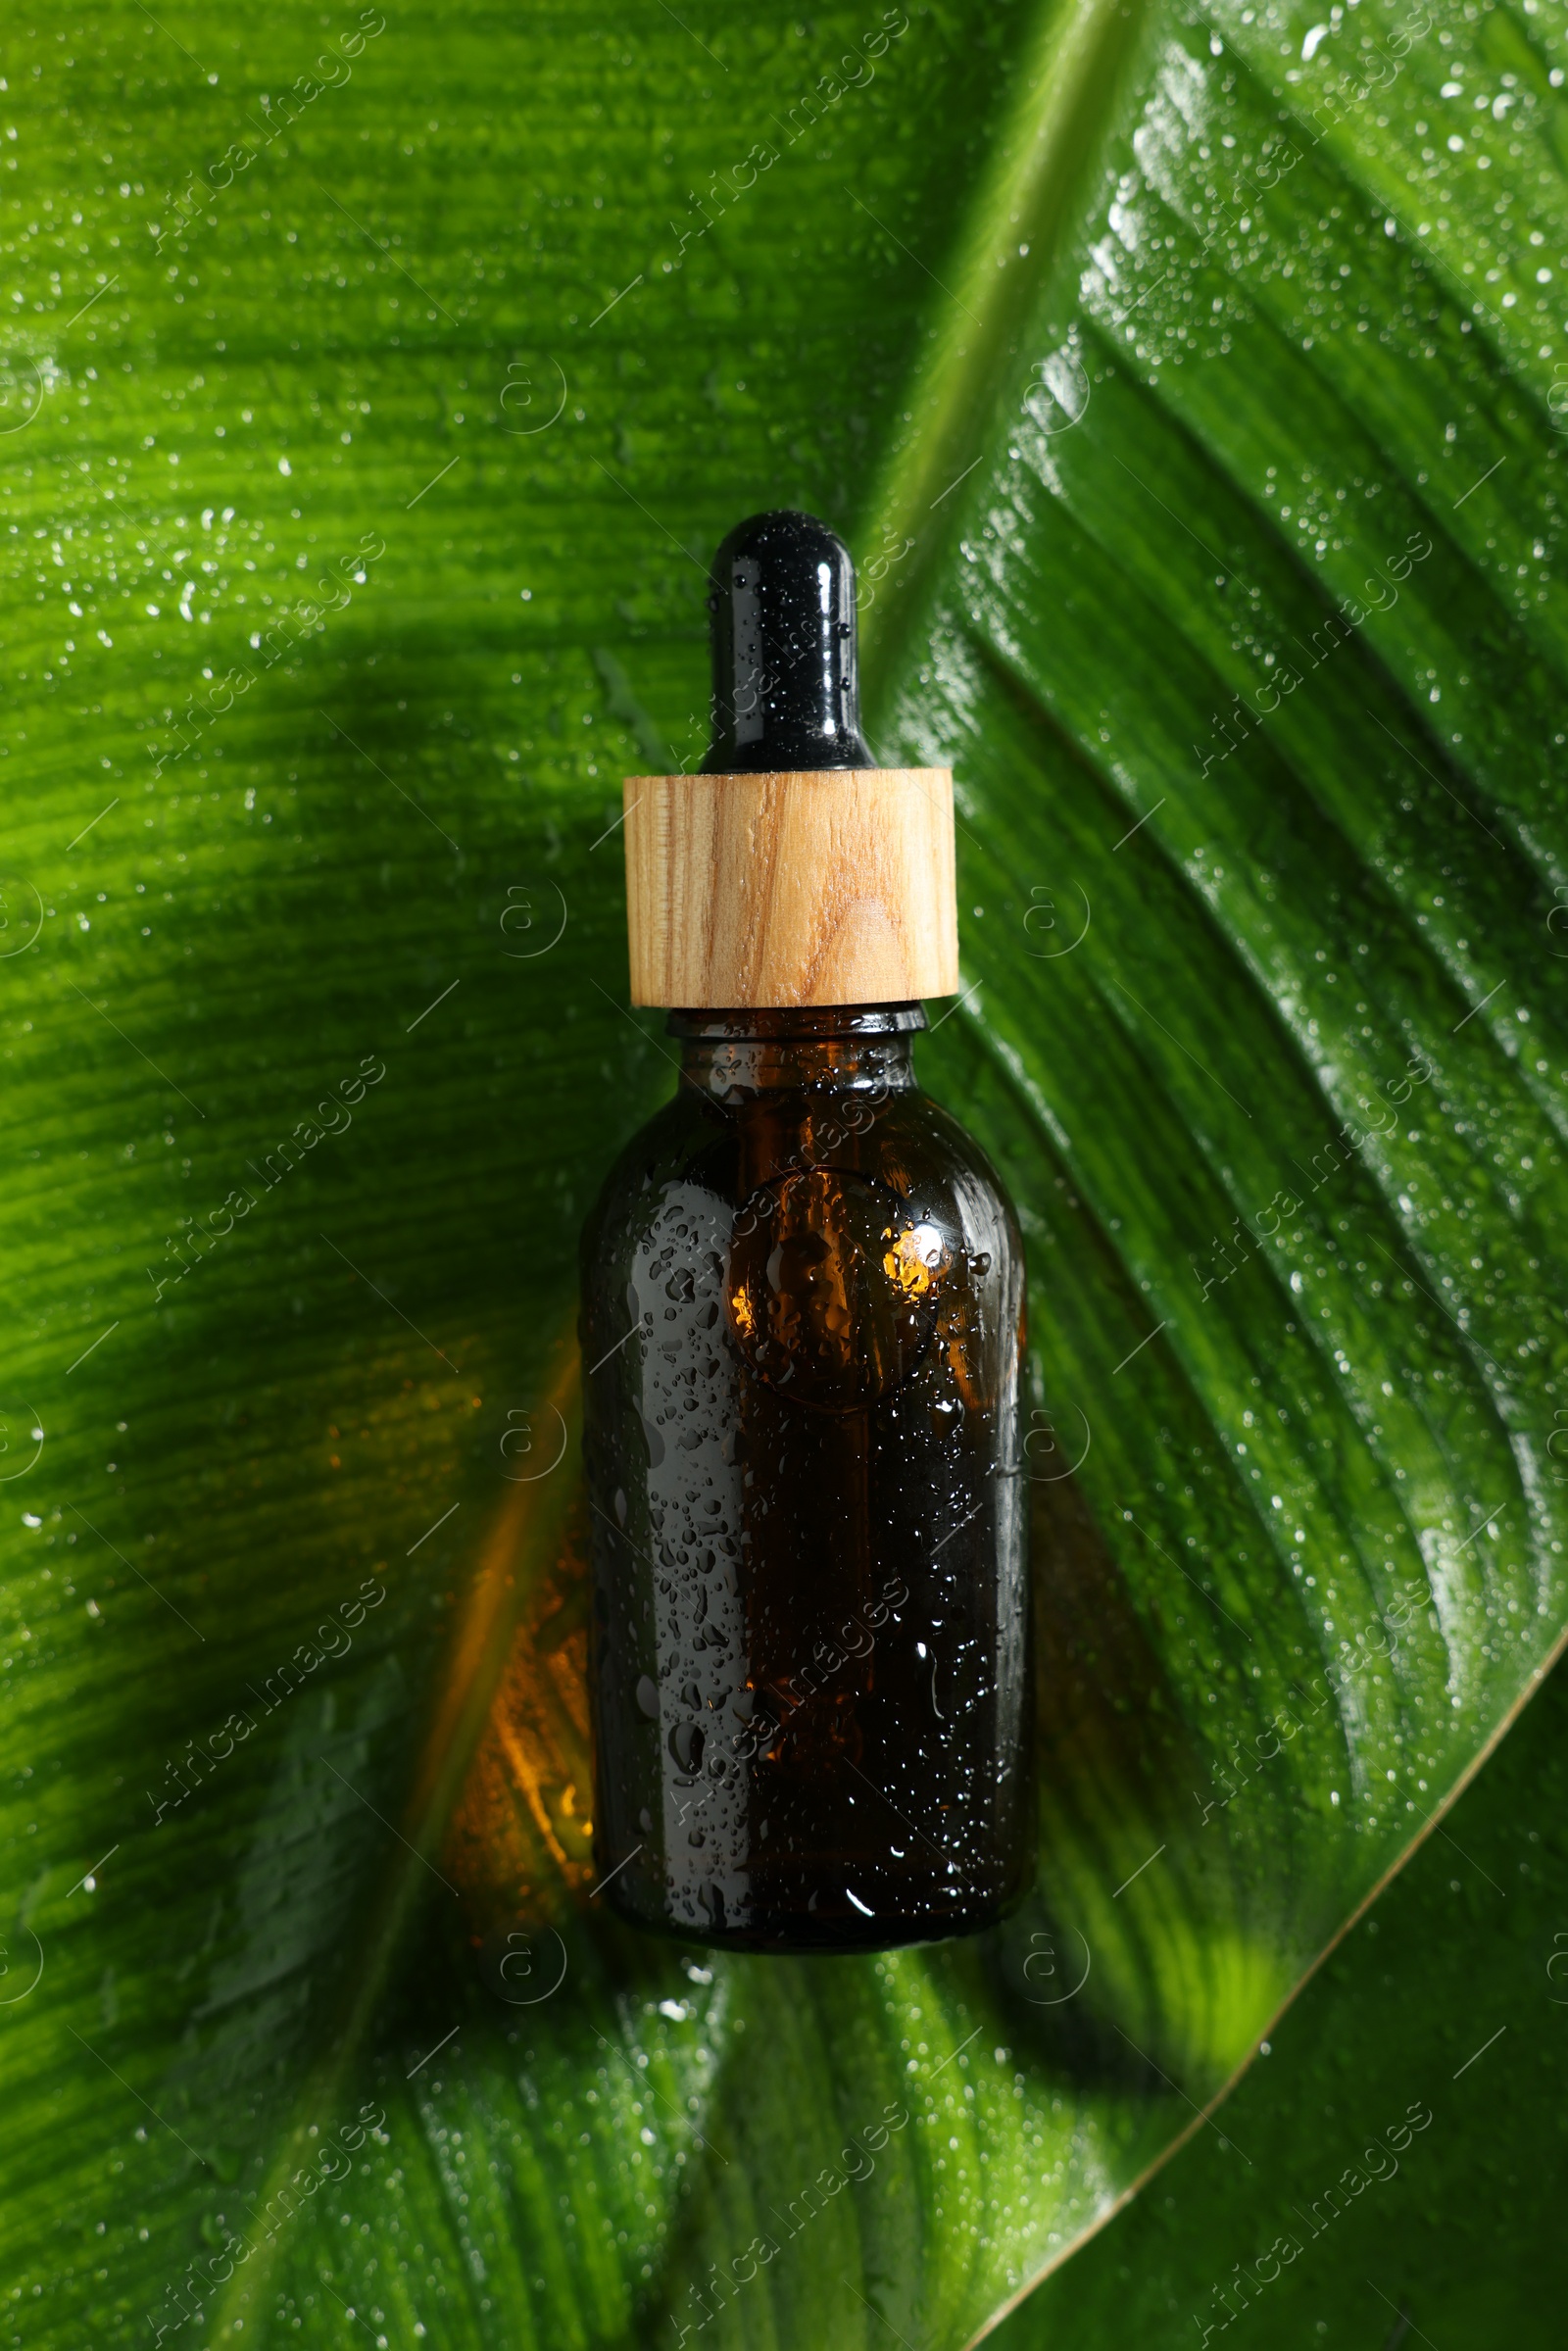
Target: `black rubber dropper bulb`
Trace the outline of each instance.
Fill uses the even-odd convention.
[[[711,774],[869,768],[876,765],[860,732],[857,656],[856,575],[849,550],[826,525],[800,512],[778,511],[751,517],[726,535],[712,563],[709,600],[713,666],[712,740],[701,771]]]

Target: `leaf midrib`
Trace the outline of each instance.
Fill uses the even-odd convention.
[[[871,604],[861,621],[865,690],[874,712],[885,701],[962,514],[956,486],[984,455],[1010,376],[1018,337],[1054,278],[1085,194],[1089,171],[1117,113],[1131,69],[1156,13],[1151,0],[1035,0],[1034,21],[1014,71],[1018,86],[967,209],[943,279],[926,356],[916,365],[908,400],[912,427],[892,449],[872,488],[859,535],[863,554],[907,537],[913,560],[894,561],[886,596]]]

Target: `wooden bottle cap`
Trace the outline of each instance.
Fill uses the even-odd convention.
[[[958,987],[952,772],[946,768],[878,768],[859,728],[856,575],[848,548],[823,522],[791,509],[750,516],[721,541],[709,575],[713,683],[712,743],[699,774],[628,777],[624,786],[631,996],[636,1004],[699,1010],[891,1004],[956,992]]]
[[[624,787],[631,1001],[638,1005],[705,1009],[885,1004],[957,993],[958,983],[952,770],[945,768],[861,768],[628,777]]]

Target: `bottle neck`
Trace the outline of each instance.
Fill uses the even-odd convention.
[[[912,1037],[928,1025],[919,1004],[763,1009],[671,1011],[666,1032],[681,1041],[681,1083],[723,1102],[738,1102],[759,1096],[807,1090],[881,1094],[916,1090],[912,1059]]]

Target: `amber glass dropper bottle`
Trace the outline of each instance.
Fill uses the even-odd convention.
[[[621,1152],[583,1234],[581,1332],[595,1583],[596,1860],[606,1898],[628,1920],[698,1941],[782,1952],[865,1950],[979,1931],[1028,1885],[1034,1850],[1025,1499],[1018,1422],[1025,1307],[1021,1244],[1010,1204],[977,1146],[917,1086],[910,1059],[923,998],[957,989],[951,770],[877,768],[858,732],[854,565],[840,540],[810,516],[778,512],[740,524],[712,565],[713,742],[700,775],[628,778],[625,795],[632,1000],[666,1007],[681,1055],[676,1096]]]

